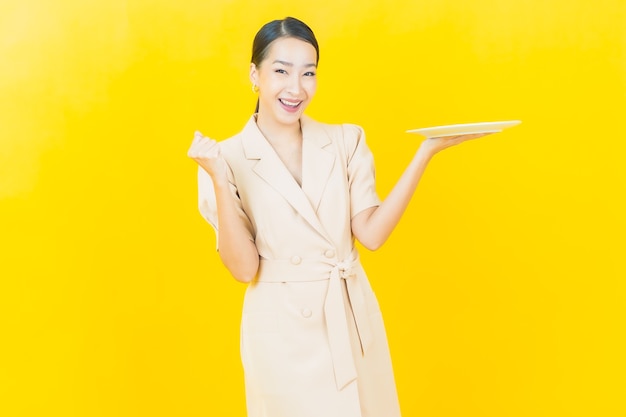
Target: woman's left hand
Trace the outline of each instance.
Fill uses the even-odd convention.
[[[476,139],[490,134],[494,132],[484,133],[470,134],[451,136],[429,138],[423,141],[420,147],[420,152],[425,152],[430,157],[434,156],[437,153],[445,149],[462,143],[467,141]]]

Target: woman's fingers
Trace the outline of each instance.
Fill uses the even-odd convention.
[[[188,151],[188,156],[195,161],[210,175],[220,177],[226,174],[226,166],[220,151],[220,144],[215,140],[209,138],[203,135],[199,132],[195,132],[193,141]]]
[[[471,134],[452,136],[433,138],[432,139],[438,142],[442,149],[460,144],[467,141],[477,139],[492,133],[477,133],[475,134]]]
[[[451,136],[435,137],[430,138],[422,142],[421,148],[431,156],[447,148],[458,145],[464,142],[471,140],[477,139],[490,134],[494,132],[488,132],[486,133],[480,133],[460,135]]]
[[[204,136],[199,132],[195,132],[193,141],[188,151],[188,157],[195,159],[210,159],[219,156],[219,147],[217,141],[216,141]]]
[[[433,139],[454,142],[463,142],[469,140],[476,139],[490,134],[494,132],[488,132],[487,133],[483,133],[469,134],[452,136],[436,137],[431,138]]]
[[[195,145],[203,139],[203,135],[199,132],[197,130],[194,134],[194,136],[190,149],[194,148]]]

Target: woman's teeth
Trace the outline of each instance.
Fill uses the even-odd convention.
[[[280,102],[285,105],[290,107],[294,107],[294,108],[298,106],[301,102],[300,101],[292,102],[283,99],[279,99]]]

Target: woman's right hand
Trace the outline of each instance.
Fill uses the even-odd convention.
[[[211,177],[214,181],[222,179],[226,179],[226,163],[221,155],[219,142],[202,135],[200,132],[196,131],[194,135],[194,139],[188,151],[188,156],[199,164]]]

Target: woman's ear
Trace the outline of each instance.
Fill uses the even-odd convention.
[[[250,80],[253,85],[257,85],[258,87],[258,73],[256,65],[253,63],[251,63],[250,66]]]

